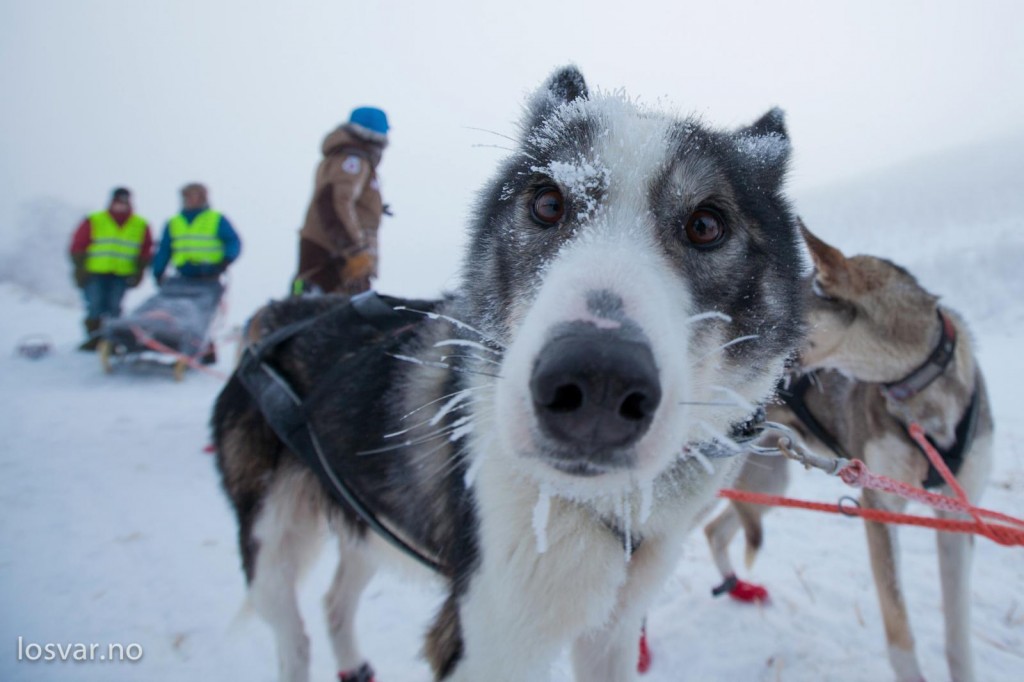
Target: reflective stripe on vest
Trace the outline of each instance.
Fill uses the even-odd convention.
[[[108,211],[102,211],[90,215],[90,242],[86,250],[85,268],[87,272],[98,274],[112,274],[120,276],[129,276],[137,273],[139,257],[146,232],[146,220],[133,214],[120,227]]]
[[[178,269],[187,264],[218,264],[224,260],[224,245],[217,235],[221,214],[211,210],[205,210],[196,216],[190,224],[180,213],[169,221],[173,265]]]

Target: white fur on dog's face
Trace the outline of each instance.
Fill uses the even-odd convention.
[[[539,463],[534,475],[559,481],[568,477],[543,464],[544,440],[534,412],[529,382],[535,359],[554,329],[564,323],[579,321],[610,327],[618,325],[616,321],[598,318],[587,307],[587,294],[593,291],[608,291],[622,298],[624,315],[639,325],[650,342],[662,387],[662,398],[650,428],[635,446],[637,470],[632,474],[644,478],[654,478],[680,451],[689,417],[686,402],[692,381],[686,361],[689,332],[684,322],[688,315],[665,312],[691,310],[689,293],[679,280],[670,276],[665,263],[654,254],[653,248],[637,249],[635,242],[586,238],[567,249],[549,269],[537,299],[525,310],[514,341],[506,353],[496,394],[498,441],[504,454],[524,457]]]
[[[735,398],[722,395],[723,386],[751,403],[759,403],[770,390],[782,366],[757,368],[760,373],[727,369],[716,350],[728,341],[715,318],[692,320],[695,316],[713,311],[697,309],[685,276],[656,239],[650,204],[650,180],[663,170],[670,126],[665,119],[643,116],[618,97],[599,102],[575,103],[569,106],[601,106],[608,134],[600,138],[589,158],[540,169],[564,187],[602,185],[604,193],[601,204],[588,204],[578,218],[576,230],[538,276],[536,296],[510,311],[510,340],[497,385],[493,423],[500,456],[523,458],[535,478],[579,495],[602,494],[651,481],[677,461],[686,442],[708,439],[713,433],[727,433],[730,424],[750,414],[746,407],[692,408],[692,403],[726,403]],[[544,462],[545,440],[535,415],[529,381],[537,356],[556,328],[572,322],[589,323],[600,329],[617,327],[619,321],[597,317],[587,302],[594,291],[605,292],[622,301],[622,315],[647,338],[658,372],[662,396],[649,428],[632,448],[631,467],[589,479],[570,476]],[[696,325],[702,332],[698,349],[693,341]]]

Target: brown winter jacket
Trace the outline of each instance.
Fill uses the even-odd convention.
[[[360,250],[367,249],[375,256],[377,251],[378,233],[383,207],[375,170],[380,158],[380,147],[366,142],[355,136],[343,125],[328,134],[322,145],[323,159],[316,170],[313,196],[300,235],[300,240],[314,243],[330,254],[330,263],[325,267],[337,270],[339,276],[348,257]],[[321,265],[316,263],[303,263],[300,257],[299,277],[316,278],[317,273],[302,272]],[[376,277],[375,264],[371,276]]]

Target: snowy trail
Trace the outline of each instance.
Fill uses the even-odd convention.
[[[0,347],[12,348],[18,336],[45,326],[57,341],[56,354],[35,362],[15,356],[0,357],[3,446],[0,499],[6,512],[0,520],[0,639],[8,654],[0,657],[0,680],[273,680],[275,663],[269,630],[253,617],[235,622],[244,597],[235,546],[235,524],[219,488],[211,456],[205,453],[209,408],[220,386],[216,380],[193,372],[176,385],[167,372],[102,374],[96,357],[72,351],[77,336],[76,311],[52,306],[40,317],[38,301],[19,301],[16,291],[0,287],[0,307],[25,314],[25,320],[0,334]],[[700,533],[688,538],[685,557],[648,622],[655,659],[649,681],[754,679],[874,681],[890,675],[860,528],[848,519],[788,510],[766,517],[767,546],[750,577],[769,586],[774,601],[763,609],[709,598],[709,588],[718,581]],[[1008,549],[980,539],[974,568],[974,630],[981,679],[1011,682],[1024,670],[1024,549]],[[370,586],[360,617],[363,640],[384,681],[428,680],[426,665],[418,659],[419,637],[439,597],[432,588],[383,575]],[[997,466],[985,506],[1024,515],[1024,430],[1014,418],[1024,372],[1005,360],[1016,357],[1015,334],[986,335],[982,361],[989,371],[999,433]],[[944,673],[940,603],[931,532],[902,530],[903,567],[915,630],[927,675],[941,680]],[[25,642],[139,643],[145,652],[140,663],[33,663],[13,660],[18,636]],[[315,679],[331,679],[333,671],[317,597],[329,581],[333,551],[327,550],[302,589],[303,607],[313,642]],[[828,501],[848,492],[840,483],[812,472],[794,475],[793,495]],[[569,680],[567,665],[562,661],[554,679]]]
[[[271,682],[277,678],[271,631],[255,618],[238,618],[245,594],[235,544],[235,523],[204,445],[208,442],[208,418],[219,380],[191,371],[179,385],[165,372],[102,374],[96,357],[74,351],[80,332],[78,307],[53,304],[10,283],[0,283],[0,552],[0,679],[4,682],[234,681]],[[788,682],[873,682],[892,679],[860,522],[841,517],[785,509],[766,516],[766,545],[753,569],[743,576],[768,587],[773,601],[763,608],[710,598],[710,588],[719,582],[700,531],[688,537],[683,559],[648,620],[653,659],[649,682],[765,680]],[[1024,517],[1024,360],[1019,349],[1024,333],[1024,201],[1016,185],[1024,170],[1024,143],[1014,143],[995,167],[1001,186],[985,175],[960,178],[961,161],[935,162],[803,199],[800,211],[811,228],[846,251],[882,254],[904,264],[966,317],[975,336],[992,397],[997,428],[995,469],[983,506]],[[1024,548],[1005,548],[979,538],[973,570],[973,633],[979,681],[1014,682],[1024,679]],[[421,637],[440,595],[434,587],[402,577],[380,576],[368,588],[358,620],[363,645],[383,682],[425,682],[430,674],[418,654]],[[928,680],[947,680],[934,534],[922,529],[901,529],[902,571],[918,652]],[[17,661],[19,636],[23,643],[138,643],[145,653],[139,663]],[[319,599],[330,579],[334,551],[328,548],[302,587],[301,602],[313,648],[313,680],[335,679]],[[791,496],[831,502],[851,490],[818,472],[794,472]],[[34,362],[13,353],[18,340],[30,333],[46,333],[56,345],[54,354]],[[268,294],[238,289],[232,301],[236,324]],[[997,199],[964,214],[957,197],[980,188]],[[564,659],[552,674],[556,682],[571,679]],[[862,222],[865,215],[882,216],[890,223],[879,228]],[[233,347],[222,348],[220,370],[229,371]],[[925,190],[910,180],[925,178]]]

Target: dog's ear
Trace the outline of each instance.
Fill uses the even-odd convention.
[[[812,233],[800,219],[798,219],[798,226],[820,277],[824,283],[834,283],[845,271],[846,257],[836,248],[828,244]]]
[[[788,133],[785,126],[785,115],[783,110],[778,107],[774,107],[752,124],[740,130],[740,134],[757,137],[770,136],[775,136],[783,140],[789,141]]]
[[[586,99],[590,96],[584,77],[575,65],[569,65],[556,70],[536,92],[531,99],[528,106],[526,132],[532,131],[540,126],[557,107],[578,99]]]
[[[777,189],[782,183],[786,172],[791,150],[790,140],[785,125],[785,113],[777,107],[770,110],[751,125],[741,128],[733,135],[737,148],[752,164],[760,184]]]

